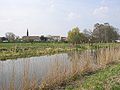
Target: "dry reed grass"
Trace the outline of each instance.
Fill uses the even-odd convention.
[[[81,74],[93,72],[99,69],[104,68],[107,66],[105,65],[111,64],[115,62],[119,61],[120,57],[120,47],[110,47],[112,48],[108,47],[110,48],[103,48],[96,51],[94,55],[91,55],[91,51],[86,51],[80,54],[81,55],[75,55],[78,53],[73,54],[71,62],[71,66],[68,67],[70,68],[66,68],[64,67],[60,68],[60,67],[62,63],[63,62],[59,62],[59,63],[58,65],[58,61],[54,67],[53,65],[53,69],[55,69],[50,72],[52,73],[49,73],[47,77],[43,80],[41,86],[40,86],[42,90],[50,88],[53,89],[53,88],[59,86],[57,85],[61,85],[66,84],[64,83],[68,81],[66,80],[73,78],[78,75]]]
[[[81,75],[85,73],[88,73],[93,72],[101,68],[103,68],[107,65],[114,62],[118,61],[120,58],[120,47],[113,47],[109,48],[103,48],[96,51],[92,50],[88,50],[80,53],[80,54],[77,52],[75,52],[70,55],[68,54],[70,62],[70,64],[66,65],[66,63],[62,61],[56,59],[48,73],[42,80],[39,86],[38,81],[34,74],[32,79],[30,79],[29,74],[29,62],[25,63],[24,68],[23,77],[21,81],[21,86],[20,84],[17,88],[15,82],[15,71],[13,68],[13,73],[9,86],[9,90],[51,90],[58,86],[62,86],[66,84],[66,82],[69,82],[71,78],[72,79],[76,78],[77,75]],[[4,83],[0,89],[2,88],[2,90],[7,90],[5,85]]]

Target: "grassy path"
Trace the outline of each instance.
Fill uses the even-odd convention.
[[[85,76],[83,80],[81,82],[81,78],[77,78],[74,82],[75,83],[67,86],[66,85],[66,89],[64,90],[120,90],[120,64],[115,64],[117,65],[112,65],[102,70],[102,69],[96,72],[95,73],[95,74]]]

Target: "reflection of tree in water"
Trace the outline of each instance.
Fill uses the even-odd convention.
[[[82,52],[75,51],[73,52],[69,52],[68,55],[68,59],[70,60],[71,64],[71,71],[73,74],[73,75],[78,73],[79,72],[80,64],[81,64],[80,61],[81,54]]]
[[[78,51],[73,51],[68,53],[68,58],[71,62],[76,60],[77,62],[79,60],[82,52]]]
[[[99,63],[98,58],[97,60],[98,56],[99,50],[97,50],[91,49],[90,51],[92,58],[92,63],[96,65],[100,64]]]
[[[82,52],[77,51],[71,52],[68,53],[68,59],[70,60],[71,64],[72,72],[75,72],[73,73],[81,71],[81,69],[87,70],[90,71],[88,70],[96,67],[96,66],[100,64],[100,62],[98,58],[100,56],[98,55],[100,52],[100,50],[96,50],[90,49],[92,50],[80,51]]]
[[[72,62],[77,61],[75,62],[80,62],[81,59],[82,61],[87,60],[84,58],[88,58],[87,57],[91,59],[89,59],[91,63],[96,64],[96,65],[100,63],[99,62],[97,58],[98,58],[98,54],[100,53],[100,50],[91,49],[91,50],[82,51],[78,51],[70,52],[68,54],[68,59]]]

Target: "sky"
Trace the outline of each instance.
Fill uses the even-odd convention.
[[[81,32],[82,31],[85,29],[92,29],[95,23],[109,23],[114,26],[118,28],[120,28],[120,22],[119,24],[120,18],[120,0],[0,0],[0,36],[4,36],[6,32],[13,32],[15,35],[20,36],[25,36],[28,28],[30,35],[39,35],[37,36],[44,35],[54,35],[67,36],[68,31],[75,27],[79,27]]]

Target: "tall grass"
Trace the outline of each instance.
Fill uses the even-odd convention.
[[[87,44],[80,44],[75,46],[77,47],[72,47],[67,43],[68,44],[64,43],[0,43],[0,60],[13,59],[24,57],[38,56],[42,55],[53,54],[63,52],[67,52],[69,51],[80,50],[78,51],[82,50],[91,49],[91,48],[95,49],[112,46],[119,45],[119,44],[110,43],[108,44],[95,44],[91,45]]]
[[[13,67],[13,74],[8,87],[6,83],[4,83],[0,89],[3,90],[37,90],[55,90],[56,88],[59,89],[59,86],[63,86],[65,85],[72,80],[73,80],[79,75],[89,74],[99,69],[104,68],[108,65],[112,63],[116,62],[120,60],[120,47],[118,46],[115,47],[103,48],[96,50],[88,50],[81,52],[76,52],[68,53],[68,57],[67,60],[71,60],[68,62],[70,63],[66,62],[65,63],[66,59],[64,61],[57,59],[60,57],[56,57],[56,61],[55,59],[52,65],[50,63],[50,67],[51,67],[47,73],[46,76],[44,76],[40,82],[37,79],[35,74],[33,72],[32,79],[29,74],[30,70],[29,71],[30,63],[29,61],[25,62],[24,67],[24,72],[21,72],[21,74],[23,74],[21,81],[20,79],[20,84],[17,86],[16,82],[18,82],[14,79],[16,79],[15,67]],[[64,57],[62,58],[64,59]]]
[[[65,85],[68,81],[69,83],[69,80],[76,78],[77,75],[82,75],[86,73],[87,74],[91,73],[99,69],[104,68],[108,65],[118,61],[120,60],[120,47],[114,47],[110,48],[105,48],[97,50],[96,52],[94,51],[89,50],[81,53],[80,55],[75,55],[79,53],[72,54],[71,61],[71,65],[69,67],[65,67],[61,65],[63,65],[63,63],[59,61],[59,63],[58,65],[58,62],[54,63],[55,64],[57,65],[53,65],[53,69],[50,72],[44,80],[43,78],[42,85],[41,83],[40,88],[44,90],[45,89],[51,88],[52,90],[55,87]],[[62,68],[60,67],[62,66]]]
[[[3,80],[3,83],[0,83],[1,84],[3,85],[0,85],[0,90],[36,90],[38,87],[38,82],[35,76],[37,76],[33,73],[32,77],[30,77],[29,73],[30,75],[29,71],[30,73],[29,68],[30,62],[26,61],[24,63],[23,69],[24,68],[23,72],[21,72],[19,73],[23,75],[20,76],[23,76],[19,79],[17,79],[16,69],[14,61],[13,63],[12,72],[11,70],[12,73],[9,78],[9,81]],[[1,74],[2,72],[3,71],[0,72]]]

